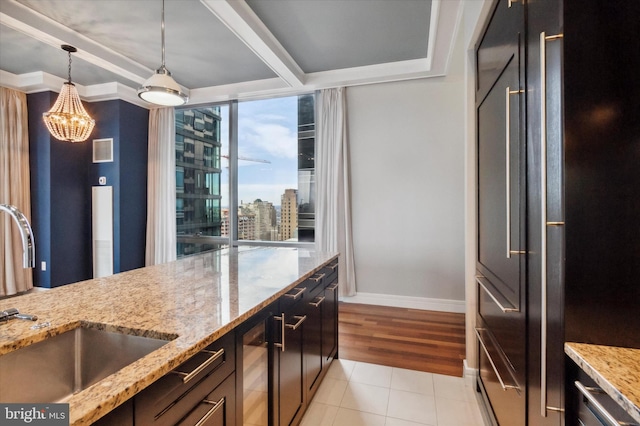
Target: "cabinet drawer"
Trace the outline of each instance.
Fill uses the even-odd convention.
[[[578,374],[578,379],[574,383],[574,389],[578,402],[578,425],[591,426],[617,426],[621,424],[626,425],[637,425],[638,423],[621,407],[592,380],[585,372],[581,370]]]
[[[526,403],[523,385],[516,381],[513,370],[504,356],[504,353],[490,333],[486,329],[476,328],[476,334],[479,344],[479,378],[491,404],[491,406],[499,424],[514,426],[523,425],[526,418]]]
[[[338,263],[339,265],[338,259],[335,259],[321,269],[321,272],[325,274],[325,279],[324,281],[325,285],[329,283],[334,281],[336,279],[338,272]]]
[[[526,366],[526,319],[523,313],[508,303],[488,280],[478,279],[478,313],[481,319],[480,327],[490,330],[493,340],[505,355],[508,363],[514,371],[519,381],[524,382]]]
[[[222,380],[235,370],[235,354],[234,333],[232,332],[217,340],[206,348],[148,387],[135,397],[135,414],[136,424],[173,425],[187,413]],[[203,382],[207,384],[202,387]]]
[[[235,426],[236,422],[235,417],[236,412],[235,403],[235,374],[231,374],[228,378],[199,402],[193,410],[178,423],[179,426],[191,426],[195,425],[206,426]]]
[[[304,301],[308,301],[312,299],[311,293],[315,291],[316,288],[319,288],[324,281],[324,275],[318,272],[300,283],[283,295],[280,299],[280,310],[286,311],[299,302]]]

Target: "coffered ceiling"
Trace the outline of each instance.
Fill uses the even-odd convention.
[[[176,79],[190,95],[190,105],[227,99],[277,95],[321,88],[445,75],[461,8],[460,0],[165,0],[166,44],[166,65]],[[67,75],[67,53],[60,49],[61,44],[71,44],[79,50],[72,57],[72,79],[85,100],[123,99],[146,106],[136,95],[136,90],[161,63],[161,0],[0,0],[0,85],[28,92],[59,90]]]

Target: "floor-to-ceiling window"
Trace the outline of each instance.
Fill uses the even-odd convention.
[[[211,106],[187,107],[176,110],[176,187],[177,251],[178,257],[238,244],[301,244],[314,242],[315,182],[315,98],[313,94],[298,96],[224,103]]]

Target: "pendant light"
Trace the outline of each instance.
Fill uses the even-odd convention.
[[[60,141],[77,142],[85,141],[89,136],[95,125],[95,120],[88,115],[83,106],[75,86],[71,80],[71,53],[78,51],[75,47],[68,45],[62,45],[61,48],[67,52],[69,60],[68,71],[68,81],[64,83],[59,95],[56,101],[52,107],[47,113],[43,113],[43,119],[50,134]]]
[[[180,87],[172,77],[170,72],[165,65],[165,30],[164,7],[164,0],[162,0],[162,7],[161,33],[162,49],[162,65],[156,71],[138,90],[138,96],[145,101],[162,106],[179,106],[185,104],[188,100],[188,96],[182,92]]]

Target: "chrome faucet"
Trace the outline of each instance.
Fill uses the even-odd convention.
[[[24,214],[18,209],[15,206],[7,204],[0,204],[0,211],[6,211],[16,222],[20,232],[23,248],[23,268],[35,268],[35,243],[32,230],[30,224]]]

